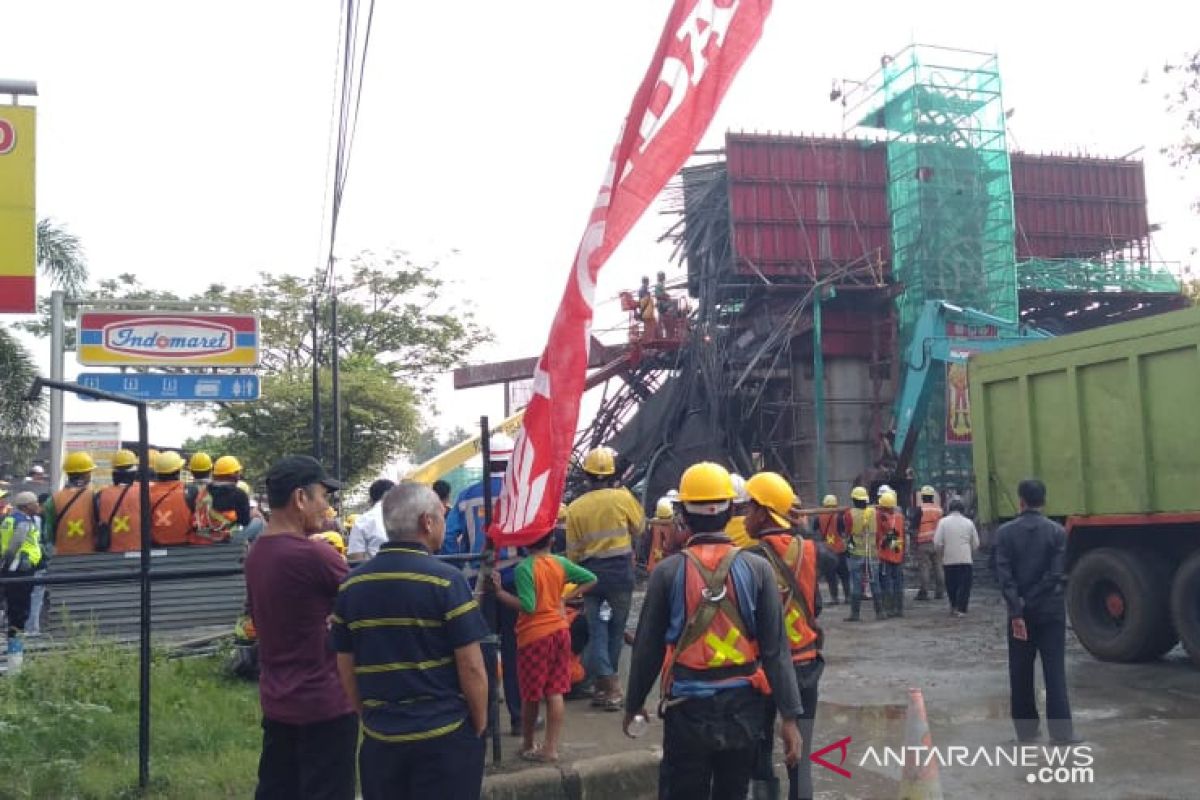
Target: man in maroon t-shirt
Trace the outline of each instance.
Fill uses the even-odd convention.
[[[258,636],[263,737],[256,800],[352,800],[355,796],[355,760],[358,732],[358,718],[339,681],[335,654],[328,644],[328,622],[340,584],[349,569],[343,559],[323,541],[311,541],[306,536],[321,531],[330,494],[341,486],[329,477],[319,462],[308,456],[288,456],[273,465],[266,478],[271,521],[246,555],[245,574],[250,611]]]

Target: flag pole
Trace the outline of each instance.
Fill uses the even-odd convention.
[[[478,581],[482,584],[484,611],[492,636],[493,657],[489,666],[489,703],[488,720],[492,742],[493,764],[501,761],[501,743],[499,703],[499,682],[497,672],[501,651],[497,597],[490,584],[496,561],[496,550],[492,540],[489,536],[484,543],[483,556]],[[493,503],[489,419],[484,414],[480,419],[480,443],[483,466],[483,530],[478,533],[483,536],[490,529],[493,518]],[[510,670],[516,665],[504,665]]]

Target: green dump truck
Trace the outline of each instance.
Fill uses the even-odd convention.
[[[970,358],[969,372],[975,471],[980,521],[1001,522],[1018,514],[1016,486],[1023,477],[1038,476],[1048,485],[1047,514],[1063,523],[1068,532],[1067,603],[1073,629],[1083,645],[1099,659],[1124,662],[1156,659],[1182,641],[1191,658],[1200,666],[1200,309],[1187,309]]]

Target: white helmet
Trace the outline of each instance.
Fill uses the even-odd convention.
[[[883,484],[877,488],[877,498],[881,497],[887,493],[895,493],[893,489],[887,484]]]
[[[735,495],[733,502],[736,504],[746,504],[750,502],[750,496],[747,490],[747,486],[746,479],[738,474],[731,474],[730,477],[733,487]]]
[[[510,459],[514,450],[515,444],[512,438],[503,432],[497,432],[492,434],[489,440],[489,452],[491,460],[496,461],[506,461]]]
[[[671,488],[663,498],[667,500],[672,503],[679,503],[679,493],[677,489]]]

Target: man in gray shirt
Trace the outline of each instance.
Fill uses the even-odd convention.
[[[700,463],[688,469],[681,480],[680,493],[684,522],[692,535],[684,551],[667,557],[652,571],[638,625],[625,701],[625,729],[628,734],[637,715],[645,715],[644,703],[656,679],[663,673],[661,712],[665,719],[659,796],[665,800],[746,797],[760,738],[766,734],[767,710],[773,701],[781,719],[785,759],[790,766],[798,761],[801,739],[797,723],[801,705],[773,569],[767,561],[735,549],[724,531],[734,493],[728,472],[716,464]]]

